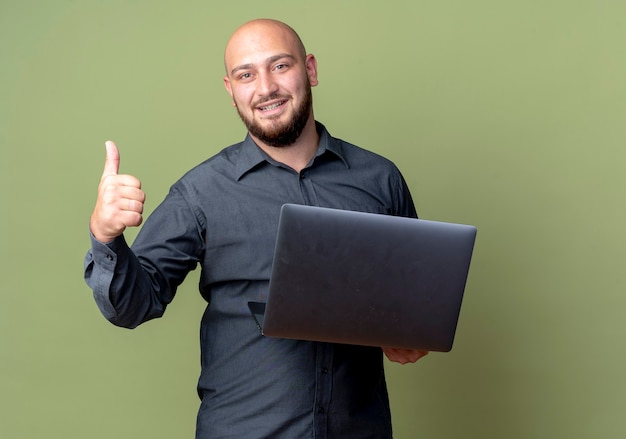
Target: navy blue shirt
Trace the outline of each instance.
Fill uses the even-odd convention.
[[[208,304],[201,323],[201,373],[198,384],[201,405],[198,413],[196,439],[230,438],[391,438],[391,419],[383,366],[383,356],[380,348],[269,338],[261,335],[247,307],[248,301],[265,301],[267,292],[280,208],[285,202],[413,217],[417,216],[408,188],[396,166],[385,158],[333,137],[318,123],[320,142],[316,155],[309,165],[299,173],[267,156],[248,135],[243,142],[230,146],[190,171],[172,186],[164,201],[146,221],[130,249],[122,236],[107,245],[92,239],[92,247],[85,258],[85,277],[104,316],[114,324],[130,328],[162,315],[189,271],[201,266],[200,292]]]

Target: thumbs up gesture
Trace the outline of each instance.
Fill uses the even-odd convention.
[[[116,237],[122,234],[127,227],[138,226],[142,223],[142,215],[145,198],[145,194],[141,188],[141,183],[135,176],[118,174],[120,159],[118,150],[114,142],[106,141],[106,156],[104,169],[98,189],[98,195],[95,207],[90,220],[90,228],[92,233],[97,240],[104,243],[110,242]]]

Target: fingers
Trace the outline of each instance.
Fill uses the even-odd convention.
[[[101,195],[102,205],[116,210],[143,213],[143,208],[145,200],[145,194],[138,186],[124,184],[119,177],[109,177],[105,180],[106,184],[101,188]],[[135,178],[132,183],[141,184]]]
[[[102,176],[104,178],[110,175],[117,175],[119,171],[120,158],[118,150],[114,142],[110,141],[105,142],[106,153],[104,170]]]
[[[135,186],[123,185],[118,188],[117,191],[118,207],[122,210],[134,211],[139,213],[143,213],[143,207],[145,200],[145,193],[139,188]]]
[[[399,363],[401,364],[414,363],[424,356],[428,355],[429,351],[423,350],[402,349],[383,347],[383,351],[387,357],[390,361]]]
[[[146,196],[141,187],[141,182],[135,177],[128,175],[109,175],[102,180],[99,190],[99,196],[100,206],[113,214],[119,211],[127,211],[134,212],[142,214]]]
[[[115,192],[119,192],[118,196],[127,197],[139,200],[143,202],[145,197],[141,188],[141,182],[135,177],[131,175],[109,175],[102,178],[100,185],[100,193],[105,194]]]
[[[117,235],[121,234],[127,227],[136,227],[142,224],[143,218],[141,214],[135,211],[126,210],[124,211],[120,210],[115,217],[116,222],[112,222],[112,234]]]

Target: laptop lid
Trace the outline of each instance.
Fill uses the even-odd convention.
[[[250,303],[250,308],[265,336],[362,345],[417,349],[446,352],[452,348],[476,234],[474,226],[293,204],[285,204],[281,210],[267,303]]]

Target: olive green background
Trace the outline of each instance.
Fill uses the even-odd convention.
[[[621,0],[431,1],[155,1],[1,0],[0,5],[0,249],[0,438],[192,438],[197,407],[198,330],[203,304],[196,290],[197,272],[192,274],[163,318],[130,331],[113,327],[100,314],[82,277],[82,260],[88,245],[87,225],[104,161],[104,140],[115,139],[122,154],[121,171],[141,177],[151,211],[181,173],[226,146],[242,139],[245,132],[222,85],[222,48],[237,25],[256,17],[273,17],[292,23],[318,61],[320,84],[314,91],[316,115],[335,135],[392,158],[404,172],[422,218],[475,224],[479,232],[455,344],[450,354],[432,354],[414,366],[387,365],[396,438],[622,438],[626,436],[625,274],[626,100],[626,3]]]

